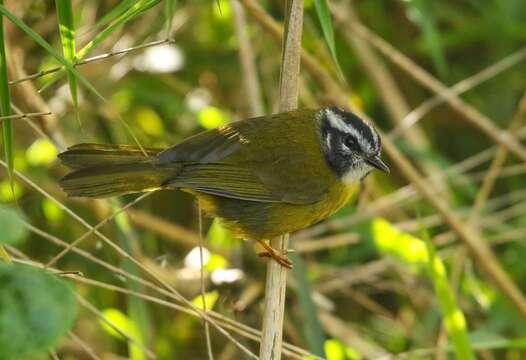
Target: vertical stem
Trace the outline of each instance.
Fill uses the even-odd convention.
[[[286,21],[284,41],[282,51],[282,58],[280,82],[280,102],[279,107],[280,113],[296,109],[298,101],[299,78],[301,47],[301,41],[303,21],[303,0],[287,0],[286,5]],[[260,350],[260,360],[281,360],[282,334],[285,302],[287,269],[274,261],[269,261],[267,268],[265,302],[262,335]],[[271,241],[271,246],[284,253],[288,250],[289,235],[286,234]]]

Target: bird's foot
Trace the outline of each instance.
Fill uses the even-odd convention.
[[[287,250],[283,256],[280,252],[272,247],[263,240],[257,242],[262,246],[264,250],[256,253],[260,257],[265,257],[274,259],[278,263],[288,269],[292,269],[293,265],[291,261],[287,258],[287,254],[293,250]]]

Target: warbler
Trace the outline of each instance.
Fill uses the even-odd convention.
[[[216,217],[238,237],[259,242],[270,256],[284,266],[291,267],[290,261],[267,243],[271,238],[307,227],[326,218],[345,205],[358,193],[361,180],[376,168],[389,174],[389,168],[381,159],[381,139],[374,127],[354,113],[332,106],[314,110],[299,110],[242,120],[197,134],[168,149],[144,148],[126,145],[93,144],[89,143],[74,145],[58,156],[62,162],[73,170],[61,180],[60,185],[69,196],[103,198],[122,194],[170,189],[180,189],[196,196],[202,209],[209,215]]]

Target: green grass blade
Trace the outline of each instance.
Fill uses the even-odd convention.
[[[455,293],[449,284],[445,266],[441,259],[436,254],[433,245],[426,230],[422,229],[422,236],[426,244],[429,256],[428,267],[430,275],[443,317],[445,326],[453,346],[453,349],[457,359],[470,360],[475,360],[476,358],[473,351],[468,334],[465,316],[457,303]]]
[[[84,46],[78,53],[78,59],[81,59],[88,55],[91,51],[115,31],[126,23],[145,11],[158,4],[161,0],[140,0],[134,5],[126,11],[107,27],[102,31],[96,35],[94,39]]]
[[[90,32],[94,29],[98,29],[103,27],[109,23],[113,22],[117,17],[121,15],[125,12],[139,0],[122,0],[99,20],[92,28],[89,32]]]
[[[161,0],[140,0],[127,9],[115,19],[112,23],[99,33],[93,39],[77,52],[76,59],[80,60],[84,58],[95,48],[115,31],[126,23],[150,8],[158,4]],[[65,72],[61,71],[56,73],[54,77],[43,85],[40,91],[43,91],[51,86],[55,82],[63,76]]]
[[[0,16],[0,93],[1,97],[0,106],[0,116],[6,116],[10,115],[10,97],[7,70],[7,59],[5,49],[3,23],[3,16]],[[3,130],[3,135],[4,149],[7,165],[8,163],[8,169],[9,177],[11,177],[13,170],[13,155],[12,148],[13,146],[12,141],[13,133],[11,120],[5,120],[2,122]],[[0,0],[0,6],[3,6],[3,1]]]
[[[7,59],[5,50],[3,20],[3,16],[0,16],[0,98],[0,116],[6,116],[10,115],[10,98],[7,71]],[[13,176],[12,178],[14,161],[13,150],[13,137],[12,120],[8,119],[3,121],[2,120],[3,141],[8,173],[11,183],[11,188],[13,191]],[[0,244],[0,257],[6,261],[10,263],[10,259],[9,255],[4,248]],[[0,0],[0,5],[3,5],[3,0]]]
[[[165,8],[164,8],[166,24],[166,36],[169,37],[171,36],[171,31],[173,22],[173,18],[175,11],[177,0],[165,0]]]
[[[334,33],[330,11],[326,0],[314,0],[315,7],[325,40],[333,58],[339,69],[339,63],[337,58]]]
[[[59,23],[60,35],[64,56],[70,63],[74,64],[76,60],[75,33],[74,20],[72,9],[71,0],[56,0],[56,7]],[[73,106],[78,114],[78,103],[77,84],[77,80],[74,73],[70,71],[67,71],[68,78]]]
[[[64,66],[67,70],[71,72],[92,92],[98,97],[104,101],[105,101],[104,97],[97,91],[85,77],[76,70],[72,63],[67,60],[62,56],[46,41],[37,33],[33,30],[19,18],[6,9],[1,3],[0,6],[0,12],[29,36],[42,47],[52,56]]]

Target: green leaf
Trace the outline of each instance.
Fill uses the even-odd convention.
[[[314,0],[315,7],[325,40],[330,51],[334,61],[339,69],[340,69],[339,63],[337,57],[334,32],[332,24],[332,20],[329,7],[326,0]]]
[[[23,215],[13,207],[4,206],[0,206],[0,227],[1,231],[0,238],[0,244],[7,245],[17,245],[23,242],[27,236],[28,232],[27,228],[23,224]]]
[[[56,4],[57,13],[59,21],[60,36],[63,50],[64,58],[74,65],[76,62],[75,31],[71,0],[55,0]],[[77,84],[77,80],[74,73],[70,71],[67,71],[70,89],[73,105],[78,115],[78,103]]]
[[[38,34],[33,30],[19,18],[10,12],[0,3],[0,12],[29,36],[42,47],[52,56],[64,66],[67,70],[71,72],[91,91],[98,97],[104,101],[105,101],[104,97],[97,91],[85,77],[76,70],[72,63],[67,60],[63,57],[47,42]]]
[[[0,293],[0,358],[5,360],[34,357],[47,352],[58,344],[71,328],[74,322],[76,311],[76,303],[71,286],[63,280],[46,272],[25,265],[0,263],[0,282],[2,286]]]

